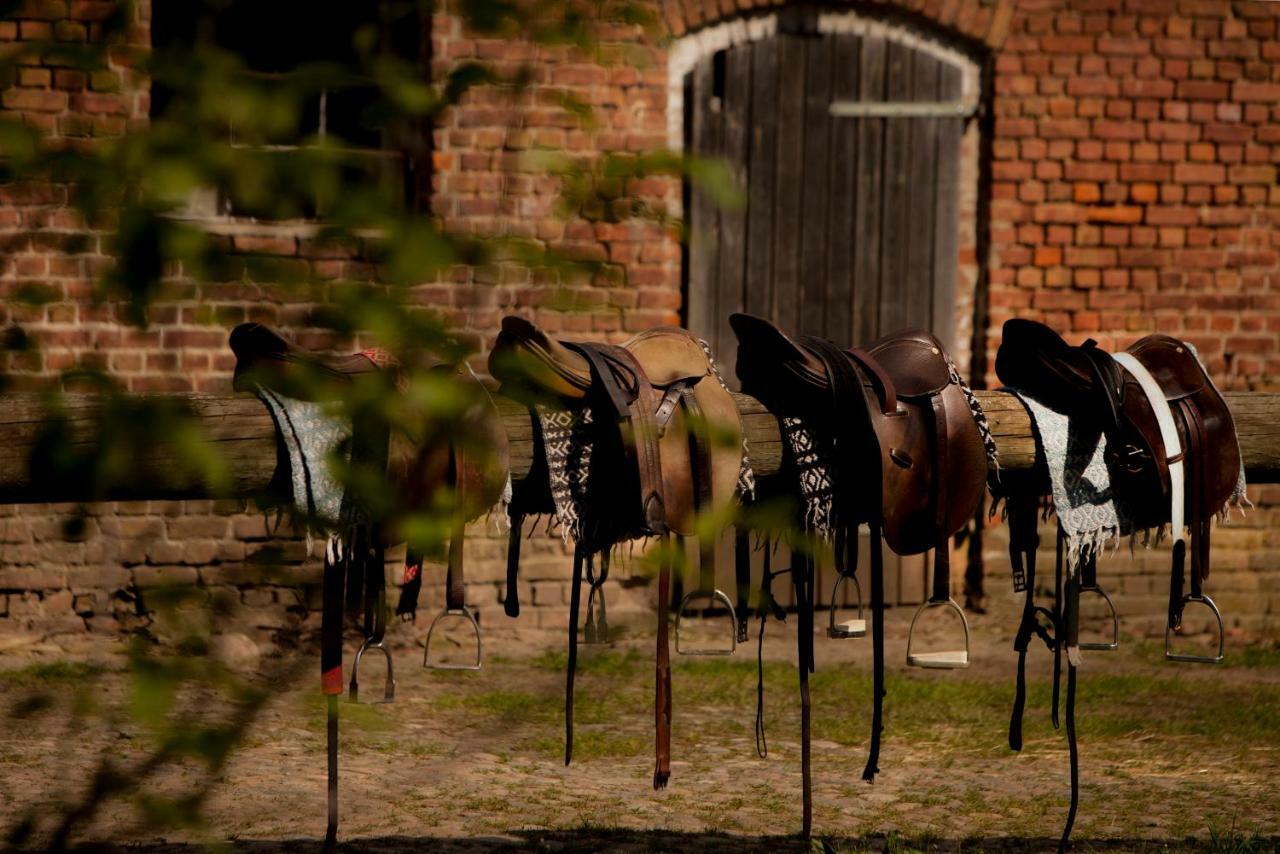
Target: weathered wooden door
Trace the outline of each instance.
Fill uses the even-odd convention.
[[[691,186],[685,203],[692,234],[687,262],[687,326],[710,341],[728,376],[733,376],[737,342],[727,323],[730,312],[745,311],[772,319],[786,329],[826,337],[843,346],[869,342],[884,333],[911,327],[927,328],[954,346],[959,221],[958,178],[964,114],[955,107],[961,97],[962,71],[923,49],[880,36],[833,33],[783,33],[755,42],[734,45],[701,59],[685,79],[685,148],[696,155],[724,158],[746,199],[742,206],[720,209],[710,194]],[[917,558],[885,563],[888,601],[919,602],[925,593],[925,563]]]

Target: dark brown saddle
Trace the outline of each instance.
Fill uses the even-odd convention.
[[[1170,660],[1221,662],[1224,650],[1221,613],[1201,587],[1209,572],[1210,522],[1232,496],[1242,469],[1231,413],[1189,345],[1163,334],[1148,335],[1116,355],[1102,350],[1092,339],[1073,347],[1043,323],[1019,319],[1006,322],[996,361],[996,373],[1004,384],[1070,417],[1073,440],[1088,445],[1106,437],[1104,458],[1116,498],[1124,503],[1133,530],[1169,525],[1174,542],[1165,654]],[[1025,659],[1031,638],[1038,634],[1054,654],[1052,716],[1057,727],[1061,660],[1064,649],[1115,649],[1118,645],[1118,622],[1111,599],[1097,583],[1095,551],[1082,556],[1078,571],[1064,577],[1062,528],[1057,534],[1055,598],[1052,610],[1034,604],[1038,506],[1044,489],[1042,475],[1007,489],[1011,559],[1016,589],[1025,591],[1024,611],[1014,646],[1019,655],[1018,680],[1008,742],[1015,751],[1022,747],[1021,722],[1025,701]],[[1171,651],[1172,634],[1180,628],[1184,609],[1193,602],[1207,606],[1218,624],[1219,650],[1215,656],[1185,655]],[[1098,593],[1111,613],[1112,636],[1104,642],[1080,643],[1078,622],[1080,593]],[[1067,845],[1078,804],[1078,758],[1074,726],[1076,662],[1069,654],[1066,707],[1072,790],[1071,805],[1060,844]],[[1190,593],[1184,595],[1187,544],[1183,528],[1190,528]]]
[[[914,331],[885,336],[867,347],[844,350],[820,337],[791,338],[767,320],[736,313],[729,320],[739,340],[737,371],[745,392],[759,398],[775,415],[802,423],[816,459],[831,483],[832,517],[831,529],[839,580],[855,574],[859,524],[870,524],[872,536],[870,592],[874,618],[875,699],[871,752],[863,777],[870,781],[877,772],[883,696],[883,571],[879,542],[880,534],[896,553],[913,554],[935,549],[933,591],[916,616],[928,608],[947,605],[959,615],[965,638],[964,649],[927,653],[908,648],[908,664],[938,668],[962,667],[968,664],[968,632],[963,613],[950,597],[949,538],[967,525],[979,508],[987,478],[987,454],[971,408],[941,343],[928,332]],[[791,571],[802,613],[800,630],[802,703],[807,721],[807,672],[812,669],[813,568],[810,560],[797,551]],[[791,459],[801,480],[812,480],[814,471],[804,472],[805,460]],[[857,636],[834,625],[828,633],[834,637]],[[807,782],[808,748],[806,736],[804,750]],[[806,796],[806,833],[810,813]]]
[[[1123,499],[1135,530],[1173,524],[1174,549],[1169,617],[1169,630],[1179,629],[1184,600],[1186,549],[1179,519],[1191,530],[1191,601],[1205,601],[1200,586],[1209,573],[1210,522],[1233,496],[1242,466],[1231,411],[1187,343],[1163,334],[1148,335],[1113,357],[1090,340],[1078,347],[1069,345],[1049,327],[1033,321],[1014,319],[1006,323],[995,367],[1001,381],[1061,412],[1071,413],[1073,426],[1096,430],[1107,441],[1106,460],[1114,489]],[[1179,466],[1183,487],[1177,485]]]
[[[592,622],[592,605],[598,596],[603,620],[603,589],[611,550],[618,543],[639,538],[695,535],[697,516],[733,500],[742,466],[742,429],[734,400],[715,372],[708,350],[690,332],[663,326],[639,334],[620,345],[557,341],[523,318],[506,317],[490,358],[490,372],[502,382],[503,392],[517,399],[591,417],[584,445],[590,445],[585,500],[580,502],[575,538],[566,701],[566,765],[572,753],[572,706],[581,588],[585,570],[592,585],[588,603],[588,639],[607,639],[607,625]],[[713,539],[700,537],[700,585],[682,601],[676,623],[677,651],[699,654],[732,652],[739,634],[739,614],[727,596],[715,588]],[[659,573],[657,654],[655,787],[665,786],[670,772],[671,688],[668,639],[672,559],[663,557]],[[733,623],[729,644],[722,648],[682,650],[679,619],[694,598],[710,599],[724,606]],[[507,613],[518,614],[516,586],[520,529],[526,512],[554,512],[555,505],[545,494],[517,496],[512,505],[512,536],[508,559]],[[549,472],[554,490],[561,474]],[[598,555],[601,570],[593,570]]]
[[[424,664],[431,667],[431,635],[441,617],[462,617],[475,633],[475,660],[464,669],[479,669],[481,646],[478,621],[466,606],[463,556],[465,524],[490,509],[501,498],[509,477],[507,438],[490,394],[465,365],[437,361],[424,366],[445,394],[435,396],[440,405],[429,412],[406,396],[401,406],[381,408],[378,403],[409,381],[409,372],[385,351],[372,349],[345,356],[333,356],[302,349],[263,324],[245,323],[232,330],[229,344],[236,357],[233,387],[296,401],[343,401],[352,420],[350,441],[345,450],[354,477],[366,483],[366,494],[344,494],[342,517],[325,553],[321,650],[322,688],[329,697],[329,842],[337,836],[337,695],[342,693],[343,613],[364,611],[364,638],[354,658],[348,690],[351,701],[359,700],[358,671],[366,650],[382,650],[388,670],[382,702],[394,700],[395,684],[391,654],[385,643],[387,606],[384,549],[395,542],[410,541],[397,613],[412,619],[422,582],[422,554],[438,545],[417,535],[416,514],[443,506],[450,507],[445,608],[428,630]],[[277,427],[293,432],[306,427],[292,421]],[[398,416],[393,424],[383,413],[393,408]]]

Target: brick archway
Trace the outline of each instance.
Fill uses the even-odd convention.
[[[1007,38],[1016,0],[883,0],[877,3],[835,4],[827,9],[837,13],[847,11],[866,17],[884,17],[887,12],[907,19],[916,18],[951,32],[975,45],[999,48]],[[663,0],[662,9],[666,25],[673,36],[680,37],[709,26],[784,7],[786,3],[758,3],[751,0]]]

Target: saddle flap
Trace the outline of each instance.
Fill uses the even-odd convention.
[[[1173,401],[1198,394],[1205,388],[1206,376],[1196,356],[1182,341],[1163,334],[1153,334],[1142,338],[1126,349],[1140,360],[1160,386],[1168,400]]]
[[[929,332],[912,330],[883,337],[870,345],[867,350],[893,379],[894,389],[899,397],[910,398],[937,394],[950,383],[949,365],[941,342]]]

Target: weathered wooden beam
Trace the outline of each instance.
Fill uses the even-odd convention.
[[[274,423],[264,405],[250,394],[228,392],[224,394],[181,394],[135,398],[138,420],[123,435],[103,436],[103,424],[121,423],[121,412],[104,422],[104,406],[130,405],[92,395],[68,394],[60,397],[57,411],[50,411],[46,396],[18,393],[0,398],[0,503],[72,502],[102,500],[150,500],[256,496],[272,489],[279,455]],[[1226,393],[1234,415],[1250,482],[1280,482],[1280,393]],[[1036,450],[1027,412],[1013,396],[998,391],[978,391],[998,446],[1001,468],[1012,471],[1032,468]],[[734,394],[743,419],[755,471],[760,478],[775,475],[781,466],[781,440],[776,419],[753,397]],[[527,476],[533,461],[535,431],[528,411],[516,402],[497,396],[498,408],[510,440],[512,476],[517,480]],[[173,437],[172,422],[142,421],[142,414],[184,415],[223,462],[223,480],[213,483],[202,470],[180,464],[188,458],[190,437]],[[61,462],[44,459],[51,429],[58,430]],[[103,471],[110,487],[95,488]],[[123,445],[124,453],[107,454],[104,449]]]

